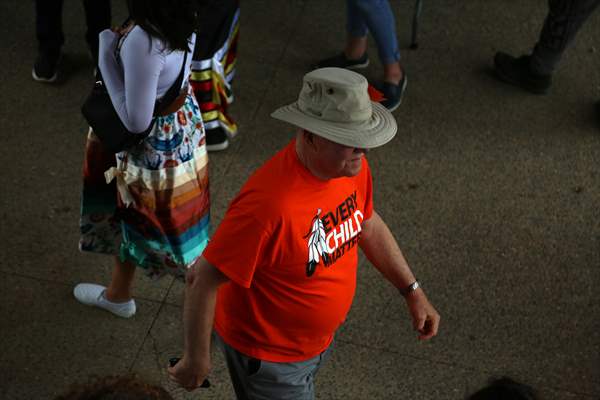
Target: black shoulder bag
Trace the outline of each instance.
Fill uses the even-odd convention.
[[[155,118],[153,118],[149,126],[145,131],[137,133],[131,132],[125,127],[114,108],[108,92],[98,68],[97,79],[91,92],[86,99],[82,106],[81,110],[83,115],[96,135],[100,140],[106,149],[114,153],[117,153],[139,144],[146,138],[152,129],[155,122]],[[183,64],[178,77],[175,82],[161,99],[156,101],[153,116],[160,114],[162,110],[165,110],[179,95],[187,59],[187,50],[184,54]]]

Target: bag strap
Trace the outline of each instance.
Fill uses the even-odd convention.
[[[155,116],[165,109],[180,95],[181,87],[183,80],[184,73],[187,60],[188,52],[184,50],[184,57],[181,69],[179,74],[176,80],[166,93],[161,99],[156,101],[153,115]]]

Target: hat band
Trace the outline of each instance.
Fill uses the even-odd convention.
[[[350,123],[363,122],[369,120],[372,115],[372,108],[369,102],[368,107],[359,108],[351,112],[343,110],[325,107],[317,107],[313,104],[309,104],[306,102],[299,99],[298,106],[301,111],[309,116],[325,121],[340,123]]]

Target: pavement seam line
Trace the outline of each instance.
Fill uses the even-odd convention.
[[[162,310],[167,303],[166,300],[168,297],[175,282],[176,278],[173,277],[171,282],[168,288],[152,321],[145,335],[139,348],[129,368],[128,367],[128,372],[132,372],[134,367],[138,360],[140,356],[149,337],[152,339],[152,335],[151,332],[156,322],[157,321]],[[158,354],[155,353],[155,357],[158,363]],[[156,351],[156,346],[154,346],[154,347]]]

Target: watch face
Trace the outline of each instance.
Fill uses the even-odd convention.
[[[404,296],[415,290],[420,287],[418,281],[416,281],[414,282],[403,289],[400,289],[400,293]]]

